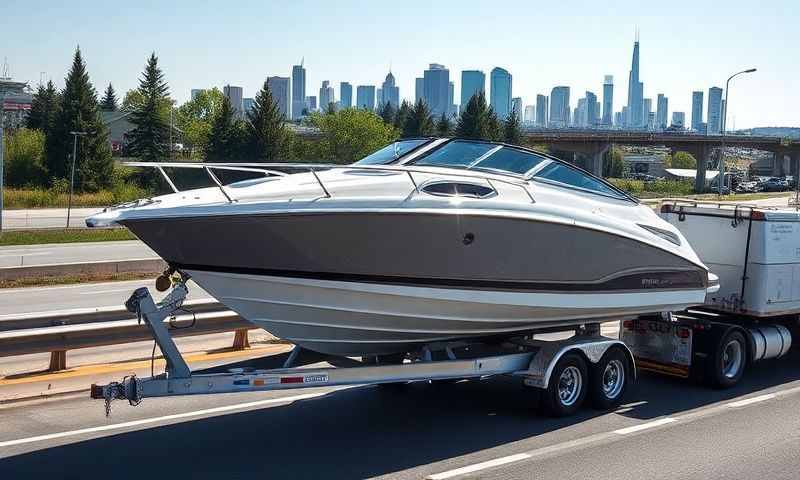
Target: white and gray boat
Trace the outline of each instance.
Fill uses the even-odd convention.
[[[678,230],[658,217],[654,211],[602,179],[543,153],[498,143],[456,139],[412,139],[398,141],[352,165],[222,164],[137,164],[158,168],[174,192],[108,209],[86,220],[89,226],[125,225],[178,271],[192,279],[229,308],[273,334],[308,349],[335,355],[378,355],[412,351],[423,344],[445,340],[511,336],[532,331],[682,309],[703,303],[710,284],[708,270]],[[204,169],[216,186],[181,191],[166,171],[175,167]],[[227,184],[219,179],[231,171],[248,172],[259,177]]]

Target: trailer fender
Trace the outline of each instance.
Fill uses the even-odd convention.
[[[631,366],[631,371],[635,380],[636,370],[633,354],[624,342],[614,339],[605,338],[601,339],[581,339],[570,343],[547,341],[549,342],[541,342],[541,347],[532,359],[527,370],[516,373],[525,377],[524,383],[529,386],[546,389],[555,366],[564,355],[570,352],[576,352],[583,356],[588,362],[593,364],[599,362],[608,349],[618,346],[627,356]]]

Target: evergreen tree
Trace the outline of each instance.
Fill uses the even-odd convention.
[[[402,137],[424,137],[433,135],[435,130],[432,115],[425,101],[421,97],[410,111],[404,122],[402,130]]]
[[[394,117],[393,124],[398,131],[402,131],[404,125],[407,119],[411,113],[412,107],[407,100],[403,100],[397,112]]]
[[[100,110],[105,111],[112,112],[118,110],[117,100],[115,92],[111,83],[110,83],[105,91],[104,96],[100,104]]]
[[[223,97],[222,105],[212,124],[208,142],[205,152],[205,161],[210,162],[227,162],[240,160],[242,156],[243,129],[240,124],[243,122],[235,120],[235,113],[230,101],[227,97]]]
[[[113,172],[113,164],[107,131],[99,116],[96,92],[90,81],[80,49],[76,48],[72,66],[65,79],[65,86],[60,96],[60,107],[56,115],[52,130],[46,139],[47,168],[52,178],[70,178],[72,159],[73,136],[70,132],[76,131],[88,133],[78,139],[75,175],[75,185],[78,190],[92,191],[110,186]]]
[[[507,118],[503,122],[503,142],[513,145],[521,145],[522,141],[522,132],[521,130],[519,114],[516,109],[512,109]]]
[[[383,120],[383,121],[389,125],[394,125],[396,114],[397,112],[390,102],[386,102],[379,110],[379,115]]]
[[[462,110],[458,120],[455,133],[457,137],[488,140],[493,138],[491,130],[490,119],[490,110],[486,102],[485,94],[481,91],[473,95],[466,106]]]
[[[40,85],[33,97],[31,108],[26,121],[26,127],[30,129],[35,129],[42,130],[47,136],[53,129],[60,106],[59,103],[59,95],[51,79],[46,86]]]
[[[266,80],[262,88],[255,97],[252,109],[247,112],[247,154],[248,160],[269,162],[282,159],[287,148],[287,133],[284,126],[285,118],[272,94]]]
[[[502,140],[503,136],[503,127],[502,122],[500,122],[495,112],[490,106],[488,111],[487,130],[487,135],[486,139],[494,141],[498,141]]]
[[[141,102],[134,107],[129,119],[135,128],[128,134],[128,143],[126,147],[129,154],[138,157],[143,161],[157,161],[162,160],[168,155],[169,147],[170,128],[162,107],[168,96],[168,86],[164,80],[164,76],[158,65],[158,59],[153,52],[147,62],[138,90],[142,98]]]
[[[437,122],[435,127],[437,136],[442,137],[449,137],[453,135],[453,127],[452,123],[446,114],[443,112],[441,116]]]
[[[335,114],[336,112],[336,104],[333,102],[329,102],[327,106],[326,105],[325,113],[328,114]]]

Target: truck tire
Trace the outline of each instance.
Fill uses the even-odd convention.
[[[619,347],[610,347],[599,361],[590,367],[589,378],[589,390],[588,394],[593,408],[600,410],[609,410],[618,407],[621,403],[633,378],[630,361],[627,355]]]
[[[572,415],[581,407],[587,394],[588,386],[588,379],[586,362],[582,356],[576,353],[565,353],[558,361],[551,374],[547,388],[542,395],[542,405],[544,412],[551,416],[560,417]]]
[[[738,330],[732,329],[723,336],[714,353],[713,359],[709,364],[708,378],[713,387],[721,389],[729,388],[737,384],[743,374],[747,361],[747,343],[743,334]]]

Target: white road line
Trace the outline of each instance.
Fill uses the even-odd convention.
[[[243,403],[164,416],[144,419],[114,424],[56,433],[0,442],[0,448],[43,441],[92,433],[122,429],[135,426],[151,424],[170,420],[187,418],[233,411],[278,403],[290,403],[295,401],[309,399],[322,396],[330,392],[322,392]]]
[[[425,478],[429,480],[441,480],[482,470],[519,461],[529,459],[531,456],[527,454],[517,454],[515,455],[507,456],[484,462],[479,463],[440,473],[431,475]]]
[[[744,399],[739,401],[731,402],[727,404],[728,407],[735,408],[744,406],[764,401],[775,398],[775,394],[767,394],[755,397]]]
[[[616,434],[623,435],[633,433],[647,429],[656,427],[668,424],[677,421],[674,419],[669,417],[665,417],[654,421],[625,428],[619,429],[612,432]]]

